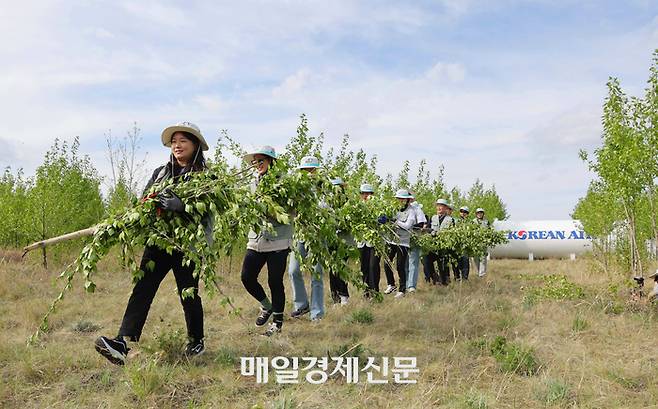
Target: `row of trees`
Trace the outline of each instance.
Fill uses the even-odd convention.
[[[41,240],[94,225],[105,215],[118,213],[134,201],[145,181],[144,158],[139,159],[140,131],[136,124],[121,141],[106,133],[107,155],[111,171],[107,178],[102,178],[87,156],[80,156],[78,138],[70,144],[56,140],[33,177],[26,178],[21,169],[16,172],[6,169],[0,180],[0,246],[18,248],[34,241]],[[356,189],[364,181],[376,185],[380,195],[392,195],[396,189],[402,187],[411,189],[429,214],[434,212],[434,201],[440,197],[448,198],[457,206],[485,207],[490,218],[506,219],[508,215],[504,204],[493,186],[487,189],[478,179],[467,193],[456,188],[448,189],[444,181],[442,166],[437,167],[434,176],[425,160],[419,162],[415,180],[411,180],[412,169],[409,161],[404,162],[401,172],[395,177],[389,174],[382,178],[377,173],[377,156],[369,156],[362,150],[354,151],[350,146],[349,136],[345,134],[339,149],[325,148],[323,135],[309,136],[307,118],[303,114],[297,132],[286,148],[285,156],[295,164],[303,156],[311,154],[318,156],[331,174],[345,179],[350,187]],[[242,154],[240,145],[232,140],[225,131],[220,136],[214,156],[210,161],[221,161],[229,151],[238,156]],[[68,246],[77,246],[79,242],[57,247],[68,253]],[[101,187],[103,182],[107,184],[107,194],[103,197]],[[47,254],[44,248],[42,252],[43,264],[47,265]]]
[[[444,169],[442,165],[431,166],[425,159],[421,159],[414,171],[409,160],[405,160],[399,173],[395,176],[388,172],[382,179],[377,172],[377,157],[367,155],[363,149],[355,151],[350,148],[350,136],[345,134],[337,151],[332,147],[324,149],[324,135],[314,136],[308,135],[307,119],[303,114],[296,134],[286,147],[286,158],[294,160],[312,154],[320,159],[323,167],[327,168],[331,173],[344,179],[351,188],[357,188],[363,181],[376,185],[378,194],[391,196],[399,188],[407,188],[413,192],[418,202],[422,204],[426,213],[433,214],[436,200],[444,197],[456,207],[467,206],[473,211],[479,207],[484,208],[489,219],[506,220],[509,216],[505,204],[496,191],[495,186],[486,187],[479,179],[465,192],[456,187],[449,188],[444,179]]]
[[[656,184],[658,177],[658,49],[654,54],[644,97],[627,96],[617,78],[610,78],[607,84],[608,94],[603,105],[601,146],[591,154],[581,150],[580,155],[597,177],[591,182],[586,195],[577,203],[573,216],[581,220],[587,233],[595,238],[595,252],[606,270],[614,263],[618,263],[635,276],[642,275],[648,268],[648,258],[656,256],[656,240],[658,236],[658,224],[656,218],[658,202],[658,188]]]
[[[34,177],[25,178],[23,171],[19,169],[14,173],[11,168],[6,168],[0,179],[0,246],[14,248],[22,247],[29,243],[91,226],[100,220],[104,215],[122,210],[133,201],[142,183],[144,159],[137,161],[140,138],[140,129],[135,125],[121,141],[111,136],[111,132],[106,133],[107,154],[112,174],[104,181],[109,185],[105,199],[100,192],[103,180],[87,155],[80,155],[80,144],[77,136],[71,144],[57,139],[46,153],[42,164],[37,168]],[[59,254],[64,254],[72,247],[77,247],[80,243],[69,243],[58,246]],[[47,266],[47,249],[43,247],[41,255],[43,264]]]

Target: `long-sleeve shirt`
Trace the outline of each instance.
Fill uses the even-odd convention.
[[[416,214],[411,206],[407,206],[404,210],[398,212],[395,217],[394,228],[396,235],[393,239],[389,240],[390,243],[399,245],[405,247],[410,247],[411,228],[417,223]]]

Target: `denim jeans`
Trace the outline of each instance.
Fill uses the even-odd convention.
[[[487,265],[487,254],[482,255],[484,256],[474,257],[474,263],[478,272],[478,277],[482,277],[486,275]]]
[[[297,243],[294,253],[289,259],[288,271],[290,276],[293,292],[294,309],[297,310],[303,308],[310,307],[310,315],[311,319],[316,318],[320,318],[324,316],[324,311],[323,276],[323,271],[320,265],[316,265],[314,268],[315,273],[311,277],[311,299],[310,306],[304,280],[302,274],[300,264],[296,257],[297,256],[303,259],[307,256],[307,252],[303,243]]]
[[[407,274],[407,289],[412,288],[416,288],[417,284],[419,271],[420,253],[420,248],[416,247],[411,247],[409,251],[408,276]]]

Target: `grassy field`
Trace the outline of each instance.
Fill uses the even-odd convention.
[[[14,261],[0,262],[0,407],[56,407],[371,408],[526,408],[541,407],[632,408],[658,406],[658,365],[652,353],[658,348],[656,307],[628,305],[625,287],[615,288],[615,281],[594,271],[588,261],[492,261],[488,277],[437,289],[421,284],[418,292],[398,301],[387,295],[382,304],[370,304],[355,293],[347,307],[328,307],[326,318],[319,323],[286,319],[282,335],[270,339],[259,336],[253,324],[258,308],[242,288],[236,260],[221,286],[242,312],[236,316],[220,297],[204,298],[207,353],[190,363],[179,352],[184,342],[184,324],[172,274],[164,281],[149,316],[141,343],[133,348],[126,367],[113,366],[94,351],[93,341],[99,334],[115,335],[131,288],[128,275],[108,262],[102,264],[96,294],[86,295],[79,287],[69,294],[52,320],[51,329],[34,348],[25,345],[62,283],[54,283],[57,272]],[[342,379],[331,379],[321,386],[302,383],[296,385],[256,384],[253,378],[240,376],[240,356],[337,356],[349,349],[352,356],[416,356],[420,372],[417,385],[349,385]]]

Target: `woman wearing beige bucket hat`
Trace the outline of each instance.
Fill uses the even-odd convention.
[[[152,302],[160,284],[170,269],[173,271],[185,317],[189,342],[185,351],[186,355],[192,357],[204,353],[203,307],[198,292],[199,277],[193,276],[194,264],[183,265],[183,253],[175,250],[170,254],[158,247],[146,245],[139,269],[145,274],[136,282],[126,308],[118,335],[113,339],[103,336],[99,337],[95,343],[96,350],[113,363],[119,365],[124,365],[129,349],[126,341],[138,342]],[[190,122],[181,122],[164,129],[161,138],[163,145],[171,149],[169,161],[155,170],[147,184],[143,196],[156,197],[156,206],[164,211],[184,213],[184,204],[170,189],[166,188],[159,192],[150,192],[152,186],[169,179],[174,179],[174,183],[188,178],[191,172],[202,171],[206,168],[203,152],[208,150],[208,146],[199,128]],[[212,240],[212,219],[208,216],[203,219],[207,240]],[[183,298],[182,291],[187,288],[195,288],[194,296]]]

